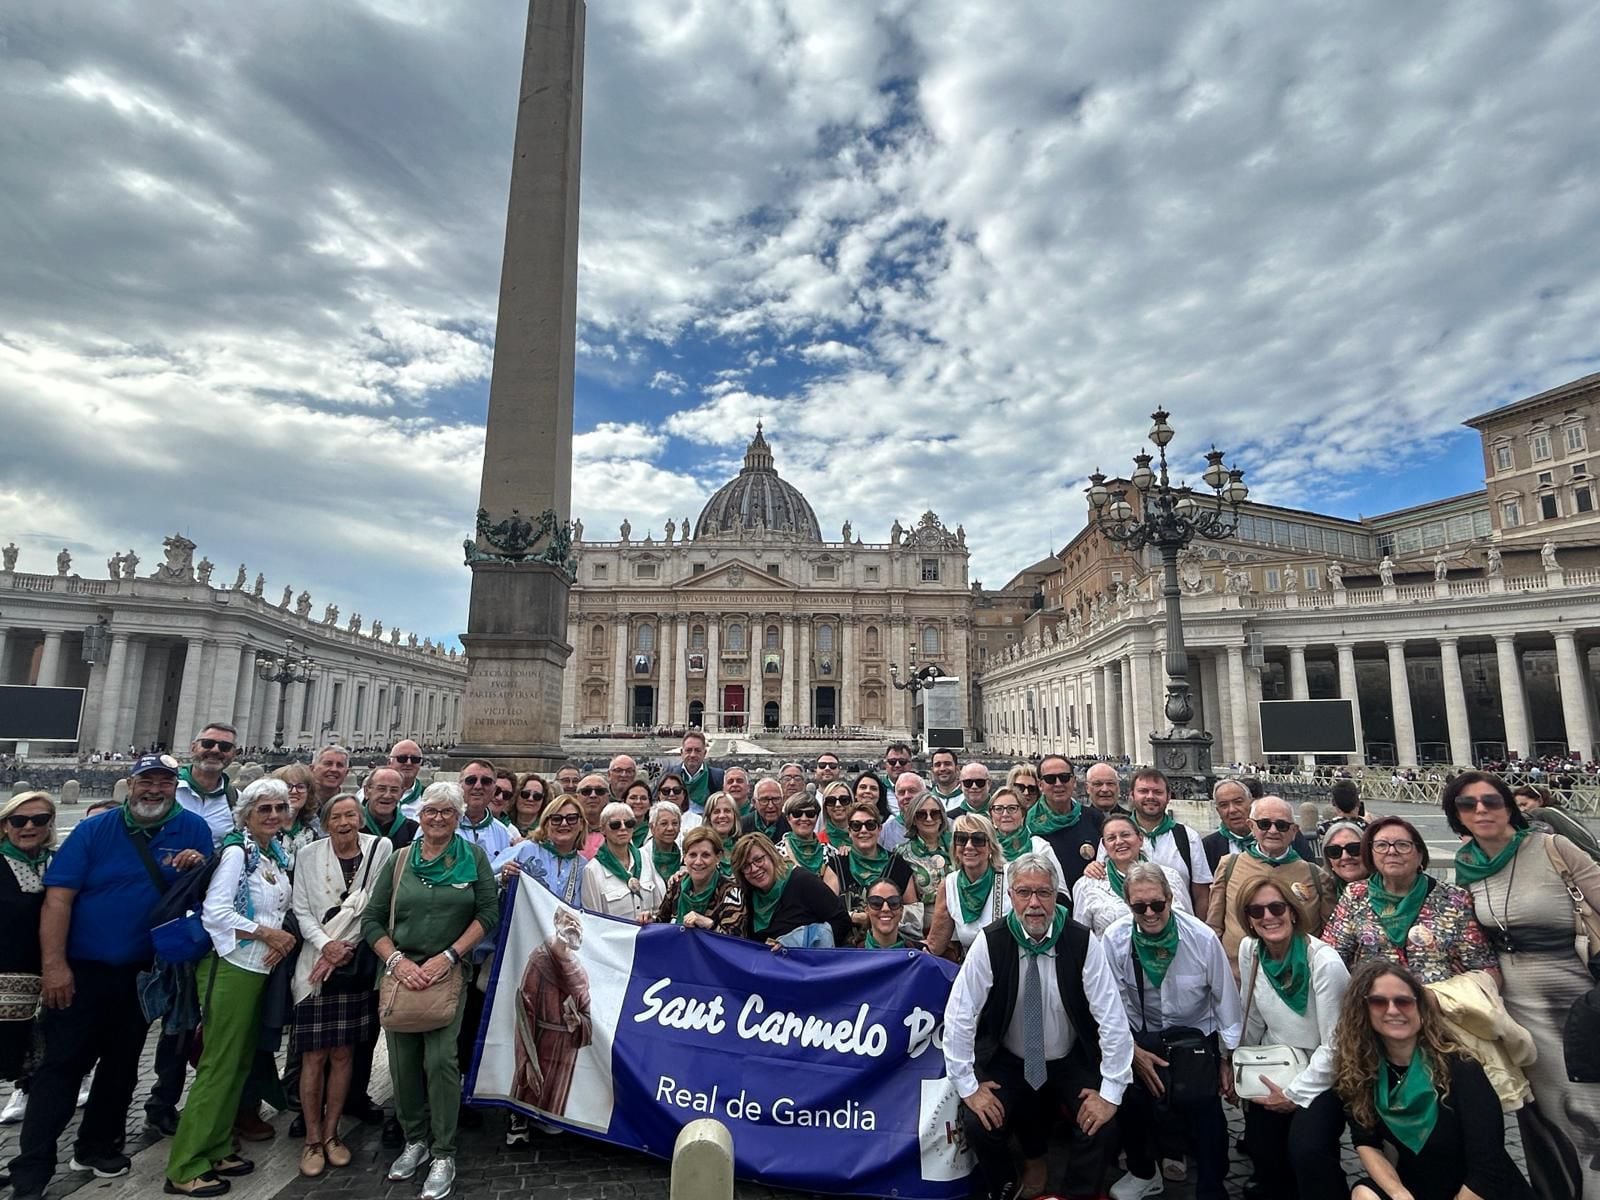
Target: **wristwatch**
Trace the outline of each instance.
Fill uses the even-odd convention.
[[[459,965],[461,958],[460,954],[452,946],[446,948],[442,953],[450,962],[452,966]]]

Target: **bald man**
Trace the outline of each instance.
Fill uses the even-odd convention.
[[[394,744],[389,753],[387,765],[400,774],[404,790],[400,802],[400,810],[407,819],[415,820],[421,805],[422,786],[418,778],[423,759],[419,744],[412,739],[402,739]]]
[[[1121,780],[1116,768],[1106,762],[1097,762],[1089,767],[1085,777],[1085,785],[1090,805],[1104,816],[1119,813],[1126,815],[1130,812],[1121,802]]]

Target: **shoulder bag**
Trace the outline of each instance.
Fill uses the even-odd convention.
[[[375,953],[365,939],[359,937],[359,913],[357,911],[356,948],[350,960],[336,968],[330,973],[330,979],[337,979],[336,991],[371,990],[380,966]],[[367,849],[359,883],[353,881],[340,896],[338,901],[323,914],[322,923],[324,927],[346,906],[354,892],[358,900],[370,894],[368,888],[372,864],[378,842],[374,841]]]
[[[1164,1096],[1156,1098],[1159,1104],[1166,1106],[1184,1106],[1218,1094],[1220,1055],[1216,1037],[1188,1025],[1152,1031],[1147,1028],[1144,974],[1136,952],[1129,942],[1140,1005],[1141,1028],[1133,1033],[1135,1044],[1167,1061],[1168,1066],[1156,1068],[1165,1090]]]
[[[1569,1010],[1563,1023],[1562,1044],[1565,1069],[1570,1081],[1589,1084],[1600,1082],[1600,984],[1576,999]],[[1550,862],[1568,893],[1574,912],[1575,950],[1580,960],[1593,975],[1600,966],[1600,960],[1592,957],[1600,947],[1600,919],[1576,881],[1553,835],[1545,838],[1545,846]]]
[[[426,1033],[443,1028],[453,1021],[462,996],[462,976],[458,965],[453,965],[442,979],[422,990],[413,990],[402,984],[392,971],[384,973],[379,986],[379,1021],[385,1031],[397,1033]],[[390,939],[394,940],[397,897],[409,853],[397,851],[387,929]]]
[[[1257,1046],[1239,1046],[1233,1051],[1232,1064],[1235,1092],[1241,1100],[1266,1100],[1270,1094],[1260,1077],[1265,1076],[1280,1089],[1286,1089],[1309,1064],[1309,1055],[1300,1048],[1284,1044],[1265,1044]],[[1260,957],[1265,950],[1257,938],[1250,982],[1247,988],[1241,1023],[1242,1030],[1247,1028],[1250,1007],[1261,970]]]

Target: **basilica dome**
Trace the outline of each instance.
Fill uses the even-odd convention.
[[[740,473],[716,492],[702,509],[694,528],[694,538],[736,536],[741,531],[787,533],[801,540],[821,542],[820,528],[812,507],[799,490],[779,477],[773,465],[771,450],[758,423],[756,434],[748,446]]]

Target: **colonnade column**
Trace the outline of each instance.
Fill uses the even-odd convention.
[[[1473,764],[1469,715],[1465,698],[1457,637],[1440,637],[1439,641],[1441,656],[1441,668],[1451,760],[1455,766],[1469,767]]]
[[[674,687],[672,703],[672,724],[686,727],[688,722],[687,670],[689,627],[689,617],[685,614],[680,614],[675,618],[673,679]]]
[[[114,633],[112,639],[105,679],[104,692],[95,738],[95,749],[106,751],[119,749],[118,734],[118,717],[121,706],[120,701],[122,695],[130,636],[125,633]]]
[[[172,742],[175,747],[187,747],[196,735],[197,710],[204,653],[203,641],[197,637],[190,637],[187,641],[184,667],[182,675]]]
[[[613,617],[614,629],[614,649],[613,676],[609,723],[613,728],[624,727],[628,722],[626,689],[628,677],[628,619],[624,614]]]
[[[212,687],[205,720],[216,720],[234,724],[235,707],[237,695],[241,643],[233,639],[224,639],[217,642]]]
[[[1585,656],[1579,652],[1574,631],[1561,630],[1554,633],[1562,707],[1569,753],[1578,752],[1585,763],[1592,759],[1594,747],[1590,687]]]
[[[1310,699],[1306,659],[1306,646],[1292,643],[1288,648],[1290,661],[1290,676],[1291,698],[1295,700],[1306,700]],[[1302,766],[1306,771],[1315,767],[1315,754],[1306,754],[1301,756]]]
[[[1092,686],[1093,704],[1092,723],[1089,727],[1090,735],[1094,738],[1096,754],[1103,758],[1109,756],[1107,712],[1107,673],[1105,665],[1097,665],[1092,670]]]
[[[1231,643],[1225,650],[1228,673],[1228,699],[1233,729],[1233,740],[1232,751],[1237,762],[1243,764],[1252,761],[1248,685],[1245,674],[1246,670],[1243,647]]]
[[[1128,692],[1130,700],[1130,746],[1127,752],[1132,762],[1139,765],[1149,761],[1149,743],[1150,683],[1148,669],[1148,656],[1135,652],[1128,656],[1125,669],[1129,675],[1131,682]]]
[[[1136,696],[1131,657],[1123,657],[1116,662],[1120,681],[1120,752],[1136,761],[1138,742],[1134,715],[1136,702]]]
[[[1528,757],[1531,751],[1528,717],[1520,663],[1513,634],[1495,634],[1494,638],[1496,650],[1507,756]]]
[[[7,676],[5,658],[8,636],[8,632],[5,628],[0,628],[0,684],[5,684]]]
[[[798,723],[795,717],[795,698],[798,692],[795,618],[786,615],[782,618],[780,650],[782,658],[782,670],[779,700],[780,704],[779,721],[783,727]]]
[[[1356,750],[1347,756],[1349,766],[1362,766],[1365,762],[1364,737],[1354,653],[1354,643],[1350,641],[1340,641],[1335,643],[1337,659],[1340,697],[1351,701],[1356,743]]]
[[[1234,739],[1232,705],[1228,701],[1227,683],[1224,677],[1226,669],[1222,655],[1214,653],[1207,656],[1207,674],[1212,688],[1208,700],[1209,710],[1216,725],[1213,731],[1217,736],[1214,746],[1214,758],[1216,762],[1225,763],[1230,761]]]
[[[46,687],[55,687],[59,685],[61,670],[61,655],[63,635],[60,631],[47,631],[44,636],[37,677],[37,686]]]
[[[1407,673],[1404,640],[1386,640],[1395,742],[1396,766],[1417,766],[1417,753],[1412,706],[1409,691],[1409,678]]]

